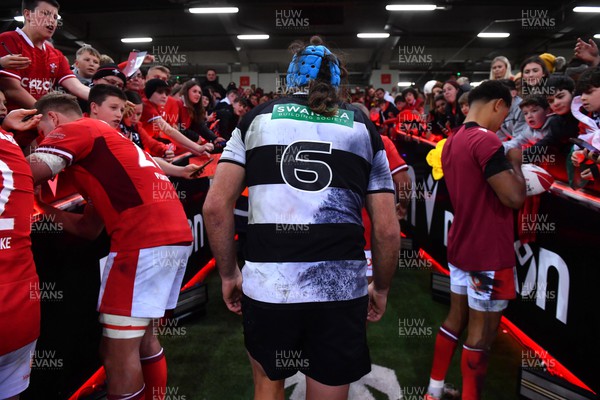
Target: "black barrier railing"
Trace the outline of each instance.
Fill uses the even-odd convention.
[[[571,190],[564,182],[555,182],[550,192],[540,195],[539,207],[534,215],[529,215],[526,225],[521,224],[521,228],[534,226],[534,239],[526,243],[521,241],[516,233],[514,246],[517,263],[518,285],[518,299],[511,302],[505,314],[522,332],[538,344],[596,393],[600,392],[599,369],[596,361],[600,355],[600,346],[597,341],[600,333],[596,320],[595,303],[596,284],[600,279],[600,271],[597,267],[598,228],[600,224],[600,199],[589,192]],[[453,210],[444,180],[435,181],[431,175],[431,168],[424,159],[435,144],[421,139],[402,134],[396,142],[397,148],[409,166],[409,173],[413,181],[413,192],[403,229],[413,241],[415,248],[422,248],[447,269],[446,257],[448,232],[453,218]],[[522,362],[525,366],[530,355],[524,353]],[[551,371],[553,366],[543,366]]]

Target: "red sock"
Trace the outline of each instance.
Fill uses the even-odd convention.
[[[145,396],[145,386],[143,386],[140,390],[135,393],[131,394],[119,395],[108,394],[107,396],[107,400],[144,400]]]
[[[481,349],[470,348],[464,345],[463,348],[461,363],[461,368],[463,380],[462,393],[462,400],[480,400],[484,381],[486,375],[488,363],[488,352]]]
[[[164,355],[164,350],[161,348],[160,352],[153,356],[141,359],[142,369],[145,384],[147,388],[145,400],[164,400],[166,392],[167,376],[167,366],[166,359]]]
[[[437,335],[435,344],[433,364],[430,377],[435,380],[442,381],[444,380],[451,362],[452,357],[456,349],[459,335],[452,331],[442,325],[439,330]]]

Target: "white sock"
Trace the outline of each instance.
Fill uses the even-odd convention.
[[[444,380],[435,380],[431,378],[430,377],[429,387],[428,385],[427,393],[437,398],[441,398],[444,386]]]

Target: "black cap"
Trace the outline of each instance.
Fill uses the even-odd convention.
[[[127,84],[126,83],[126,77],[116,64],[105,64],[99,68],[93,76],[91,81],[96,80],[103,78],[107,76],[115,76],[119,78],[123,81],[123,85]]]
[[[147,81],[145,85],[144,92],[146,96],[146,98],[150,99],[150,98],[158,89],[165,88],[170,92],[170,88],[167,82],[164,81],[160,79],[152,79],[148,81]]]

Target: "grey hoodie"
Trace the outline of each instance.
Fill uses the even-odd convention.
[[[550,115],[546,120],[541,128],[537,129],[533,129],[527,124],[520,134],[514,137],[510,140],[506,142],[502,142],[506,152],[513,148],[517,148],[521,149],[525,146],[529,146],[533,145],[547,135],[550,131],[550,124],[552,120],[557,117],[554,115]]]

